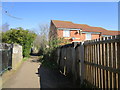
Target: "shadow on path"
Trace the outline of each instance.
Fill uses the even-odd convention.
[[[73,84],[72,85],[72,81],[70,81],[70,79],[59,72],[60,71],[49,69],[46,67],[44,67],[41,65],[38,70],[38,74],[40,78],[40,87],[43,88],[75,88]]]

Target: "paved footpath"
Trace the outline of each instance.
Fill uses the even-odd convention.
[[[35,73],[38,73],[38,69],[40,66],[40,62],[37,62],[38,57],[36,56],[31,56],[28,60],[24,62],[18,70],[19,71],[16,71],[13,75],[3,86],[3,88],[40,88],[40,83],[39,79],[38,74]]]
[[[31,56],[31,58],[30,58],[21,65],[21,66],[13,75],[3,86],[3,88],[74,88],[77,86],[74,86],[70,79],[70,78],[67,77],[62,74],[57,70],[53,70],[48,68],[41,65],[40,64],[39,60],[38,62],[38,57],[36,56]]]

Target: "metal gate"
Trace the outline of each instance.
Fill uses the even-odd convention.
[[[4,71],[5,72],[7,70],[12,68],[12,49],[11,44],[8,48],[2,49],[4,48],[0,49],[0,75],[2,75]]]

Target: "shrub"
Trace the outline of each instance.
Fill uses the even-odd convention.
[[[19,27],[20,28],[12,29],[8,30],[7,32],[3,32],[2,35],[2,42],[11,44],[12,43],[16,43],[20,45],[22,45],[23,49],[23,57],[29,57],[31,46],[32,48],[32,44],[36,36],[37,35],[33,32],[28,31],[30,30],[24,30],[23,28]]]
[[[62,46],[60,45],[64,43],[65,45],[66,43],[63,38],[56,38],[51,40],[48,42],[48,44],[49,48],[44,47],[46,48],[41,48],[41,53],[42,51],[41,55],[43,55],[43,57],[41,61],[43,65],[53,69],[54,67],[55,69],[59,67],[58,66],[56,62],[57,58],[57,56],[56,51],[59,46]]]

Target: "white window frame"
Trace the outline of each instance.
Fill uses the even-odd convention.
[[[86,33],[86,40],[91,40],[92,38],[92,34],[90,33]]]
[[[70,31],[68,30],[63,30],[63,37],[70,37]]]

